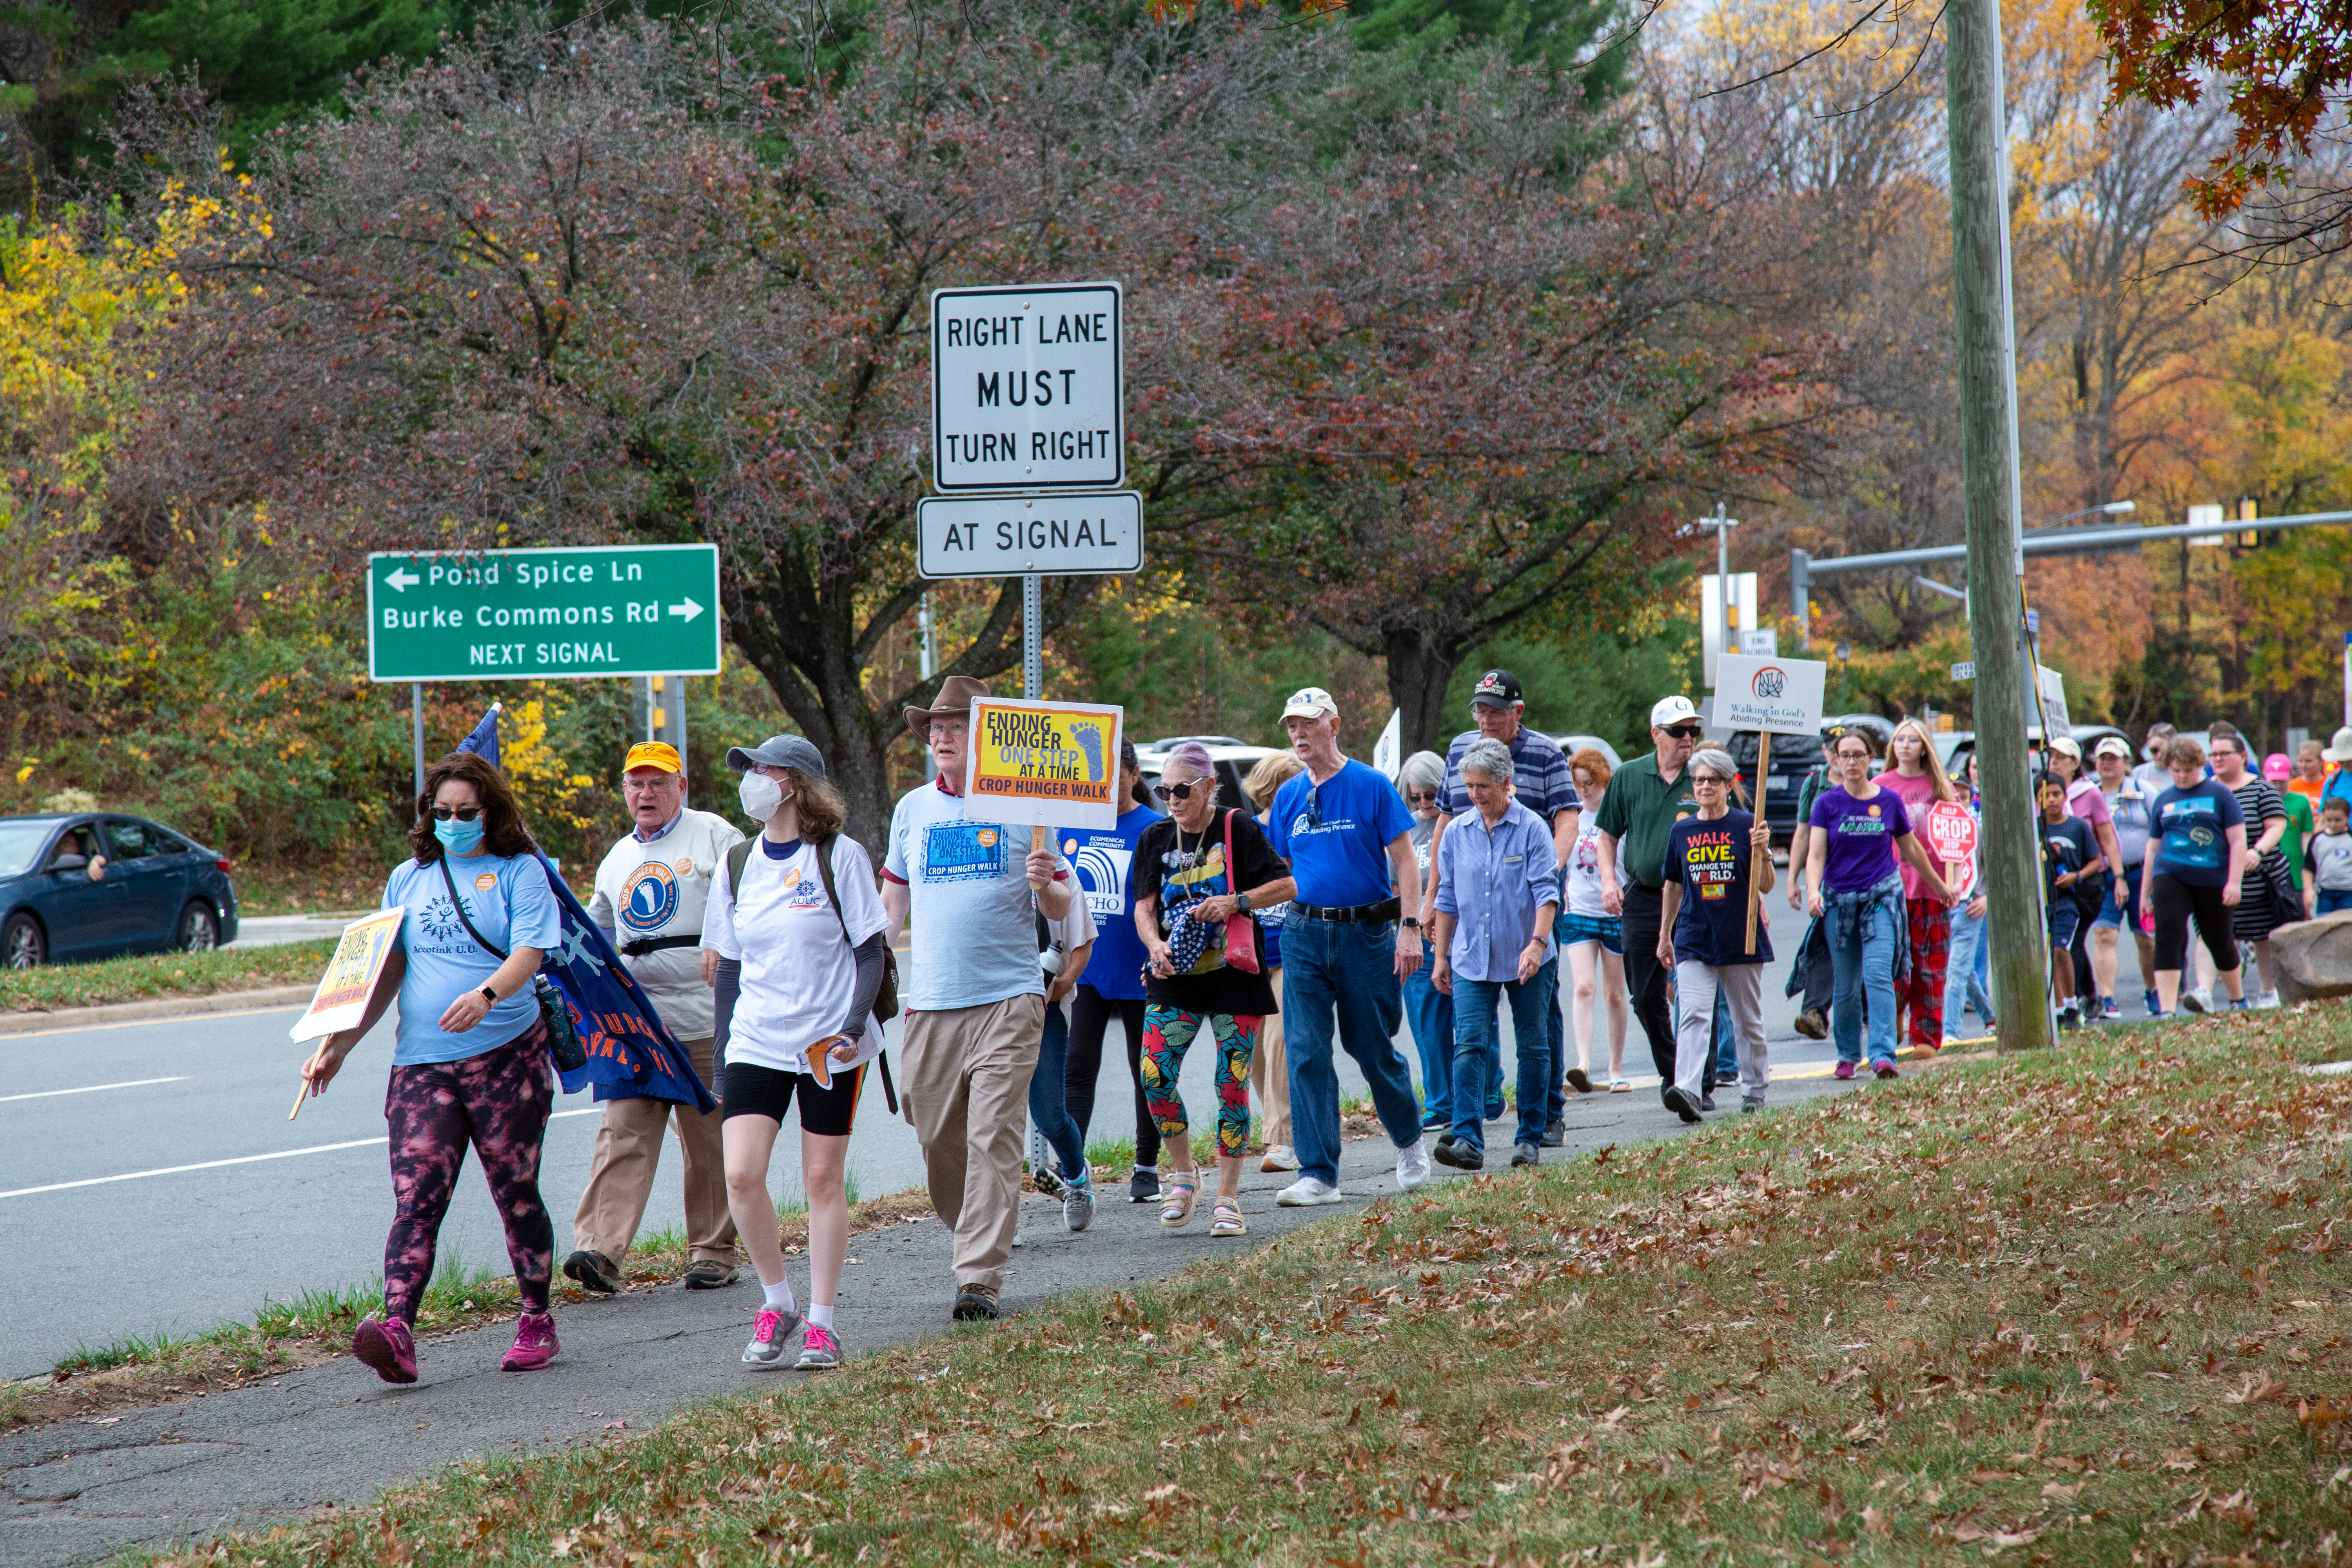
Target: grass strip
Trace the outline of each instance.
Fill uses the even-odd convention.
[[[1519,1175],[1448,1184],[1129,1293],[1076,1295],[998,1326],[855,1362],[841,1373],[697,1408],[634,1440],[551,1457],[465,1465],[364,1508],[205,1549],[204,1563],[1859,1563],[2344,1564],[2352,1504],[2347,1177],[2352,1080],[2296,1072],[2295,1057],[2352,1021],[2343,1006],[2077,1037],[2053,1053],[1927,1069],[1888,1085]]]
[[[60,963],[28,969],[0,969],[0,1011],[36,1012],[149,999],[316,984],[335,948],[334,937],[267,947],[133,955],[82,963]]]

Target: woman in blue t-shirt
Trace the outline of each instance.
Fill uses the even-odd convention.
[[[472,753],[451,753],[429,769],[411,838],[414,852],[388,878],[382,907],[405,910],[398,947],[387,959],[385,976],[359,1026],[330,1035],[303,1071],[313,1093],[324,1092],[354,1046],[374,1026],[396,989],[401,1014],[385,1103],[396,1214],[385,1245],[383,1314],[364,1320],[354,1333],[353,1354],[390,1383],[417,1380],[413,1323],[432,1271],[436,1240],[469,1142],[478,1152],[502,1221],[523,1311],[503,1368],[521,1372],[545,1366],[559,1349],[549,1305],[554,1234],[537,1184],[542,1143],[554,1089],[545,1030],[533,985],[545,952],[560,941],[560,907],[514,798],[499,771]]]
[[[1838,735],[1832,761],[1840,784],[1821,793],[1811,808],[1805,870],[1814,877],[1809,909],[1826,927],[1833,968],[1832,1034],[1839,1057],[1834,1077],[1853,1079],[1862,1057],[1866,994],[1869,1057],[1877,1078],[1896,1077],[1895,1061],[1895,979],[1908,967],[1907,915],[1896,855],[1909,863],[1927,895],[1949,904],[1951,892],[1913,831],[1902,797],[1872,781],[1873,738],[1858,727]]]
[[[2174,784],[2156,796],[2142,878],[2141,913],[2155,923],[2157,1016],[2169,1016],[2177,1005],[2187,951],[2188,924],[2192,914],[2233,1008],[2245,1006],[2231,916],[2248,855],[2243,812],[2233,792],[2206,775],[2204,748],[2189,737],[2175,737],[2167,746],[2163,759]]]
[[[1084,1142],[1095,1105],[1105,1034],[1114,1016],[1122,1024],[1134,1107],[1136,1163],[1130,1180],[1129,1202],[1150,1202],[1160,1196],[1157,1166],[1160,1139],[1144,1094],[1140,1069],[1146,1000],[1141,974],[1145,954],[1134,921],[1133,856],[1143,832],[1162,818],[1141,778],[1135,746],[1122,742],[1119,797],[1129,803],[1110,831],[1062,830],[1061,840],[1095,918],[1097,934],[1090,958],[1071,997],[1063,1082],[1066,1110]]]

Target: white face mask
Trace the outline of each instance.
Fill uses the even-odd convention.
[[[751,818],[764,823],[777,812],[786,798],[780,784],[772,778],[756,772],[747,772],[742,777],[740,788],[740,804],[745,814]]]

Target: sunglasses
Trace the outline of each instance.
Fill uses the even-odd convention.
[[[1408,802],[1414,805],[1428,804],[1434,804],[1439,797],[1439,792],[1433,790],[1407,790],[1406,796]]]
[[[1696,722],[1661,727],[1661,733],[1681,740],[1696,740],[1703,737],[1703,727]]]
[[[1158,786],[1158,793],[1163,799],[1179,802],[1187,801],[1195,789],[1207,786],[1211,781],[1196,780]]]
[[[468,823],[475,821],[481,814],[482,808],[478,805],[459,807],[451,807],[436,805],[430,808],[430,814],[436,821],[447,821],[453,819]]]

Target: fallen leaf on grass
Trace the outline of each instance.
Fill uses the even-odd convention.
[[[2064,1486],[2055,1482],[2045,1483],[2042,1490],[2042,1496],[2067,1502],[2073,1501],[2081,1489],[2081,1484]]]
[[[1999,1469],[1979,1468],[1971,1472],[1969,1479],[1980,1483],[1988,1483],[2004,1481],[2018,1479],[2012,1472]]]

